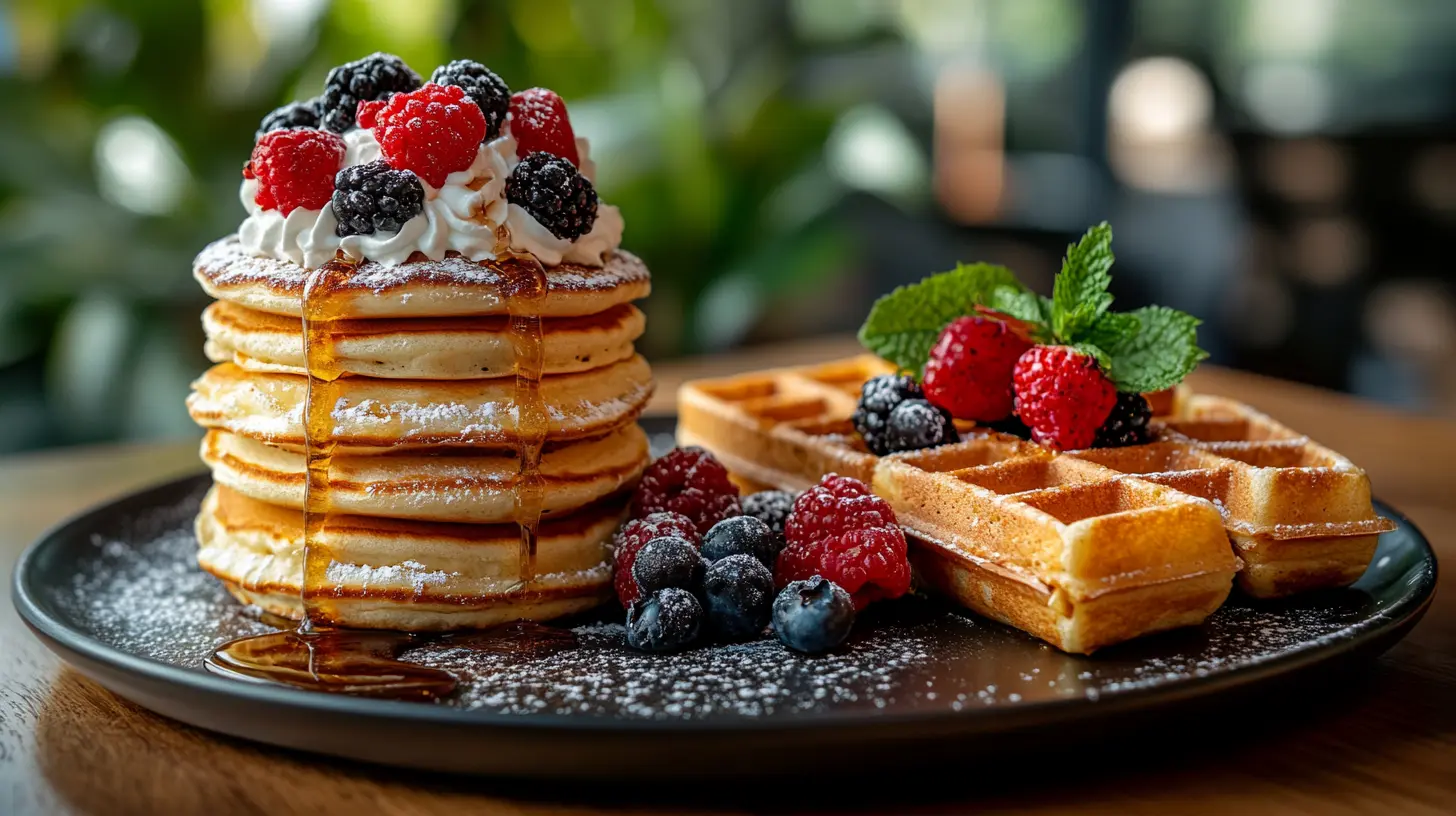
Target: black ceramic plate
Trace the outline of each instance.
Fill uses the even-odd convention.
[[[641,655],[623,646],[621,627],[609,618],[575,622],[579,647],[544,655],[481,655],[427,644],[409,657],[460,671],[463,690],[445,703],[425,704],[361,699],[242,683],[207,674],[200,663],[214,644],[269,627],[236,603],[192,562],[191,521],[208,481],[200,475],[153,488],[88,512],[50,532],[25,553],[15,569],[14,598],[22,617],[59,656],[98,683],[155,712],[203,728],[271,744],[379,763],[444,771],[561,778],[766,773],[968,757],[1092,739],[1139,720],[1164,721],[1171,715],[1211,716],[1250,689],[1267,696],[1305,673],[1381,652],[1410,630],[1429,604],[1435,582],[1436,560],[1420,532],[1386,506],[1377,508],[1400,525],[1382,538],[1371,568],[1353,588],[1279,603],[1257,604],[1235,597],[1202,627],[1150,637],[1084,657],[1064,654],[1019,632],[918,598],[873,606],[841,653],[815,658],[793,655],[771,640],[664,656]],[[658,423],[658,443],[671,430]]]

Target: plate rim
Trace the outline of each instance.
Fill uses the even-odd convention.
[[[829,718],[807,713],[770,717],[723,716],[692,720],[622,718],[550,712],[523,715],[330,694],[240,681],[134,654],[105,643],[51,615],[30,585],[40,555],[122,504],[146,504],[153,495],[177,492],[212,475],[205,470],[120,495],[82,510],[51,526],[26,548],[16,560],[11,579],[12,603],[29,629],[65,663],[122,697],[134,699],[69,658],[70,654],[151,683],[171,684],[208,697],[328,716],[367,717],[378,722],[546,733],[566,731],[587,735],[606,735],[666,733],[682,736],[740,735],[842,729],[904,729],[957,726],[956,731],[1007,731],[1048,722],[1068,722],[1175,704],[1194,697],[1218,696],[1336,661],[1393,635],[1390,646],[1418,622],[1430,606],[1438,583],[1438,561],[1428,538],[1406,515],[1375,498],[1376,509],[1413,533],[1423,549],[1419,582],[1395,605],[1361,621],[1367,625],[1356,634],[1292,651],[1240,668],[1099,696],[1096,700],[1080,696],[1002,706],[967,706],[960,710],[869,711]]]

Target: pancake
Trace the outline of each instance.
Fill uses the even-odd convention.
[[[390,380],[350,377],[338,381],[340,393],[334,412],[334,438],[342,448],[355,452],[435,446],[511,447],[516,438],[515,377],[459,381]],[[300,449],[305,444],[302,416],[308,378],[299,375],[251,373],[230,362],[213,366],[196,381],[186,403],[193,420],[205,428],[224,430],[263,442]],[[654,390],[649,366],[640,355],[627,360],[592,371],[543,377],[539,387],[548,418],[547,442],[561,442],[599,436],[636,419]]]
[[[429,631],[485,627],[515,620],[544,620],[592,608],[612,594],[609,539],[625,513],[621,498],[543,524],[538,547],[536,580],[519,589],[519,537],[516,525],[455,525],[346,516],[332,518],[322,537],[335,562],[327,571],[328,586],[315,603],[327,623],[347,627]],[[196,526],[199,566],[220,579],[233,595],[268,612],[296,619],[301,618],[302,514],[254,500],[217,485],[206,495]]]
[[[419,260],[391,267],[368,260],[357,267],[342,296],[347,299],[345,313],[355,318],[401,318],[506,314],[506,303],[501,293],[502,278],[491,269],[457,256],[449,256],[439,261]],[[194,261],[194,276],[210,296],[260,311],[295,317],[301,316],[301,299],[308,270],[292,261],[250,256],[233,235],[206,246]],[[593,315],[649,295],[651,278],[640,258],[619,249],[610,254],[604,267],[564,264],[546,268],[548,291],[540,313],[547,317]]]
[[[394,379],[454,380],[504,376],[516,373],[507,315],[472,318],[438,318],[346,320],[334,324],[334,364],[345,374]],[[301,319],[271,314],[220,301],[212,304],[203,312],[207,356],[215,362],[232,362],[247,370],[268,373],[305,374]],[[550,374],[583,371],[628,359],[634,354],[633,342],[646,326],[641,311],[625,303],[594,315],[543,320],[544,372]]]
[[[456,455],[338,455],[332,460],[330,500],[338,512],[393,518],[448,522],[501,523],[512,521],[514,505],[512,490],[518,470],[517,458],[505,453],[479,455],[472,453]],[[633,423],[602,437],[546,449],[541,460],[545,516],[564,515],[633,486],[650,458],[646,435]],[[304,499],[305,465],[304,454],[278,448],[224,431],[211,430],[202,441],[201,457],[213,471],[215,482],[249,498],[301,510]]]

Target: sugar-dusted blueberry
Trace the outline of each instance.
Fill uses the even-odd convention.
[[[684,589],[669,587],[638,599],[628,608],[626,623],[628,644],[643,651],[662,652],[678,651],[692,644],[701,630],[704,613],[698,599],[690,592]]]
[[[816,575],[808,579],[790,583],[779,593],[773,604],[772,617],[774,629],[779,639],[787,646],[798,651],[814,654],[830,651],[842,643],[850,633],[855,619],[855,606],[848,592],[832,582]]]
[[[773,564],[781,547],[781,540],[763,521],[751,516],[743,515],[728,518],[715,524],[703,538],[702,555],[711,563],[734,555],[745,554],[757,559],[767,567]]]
[[[665,588],[680,588],[694,591],[699,584],[703,571],[703,560],[698,551],[690,542],[680,537],[670,535],[655,538],[647,542],[638,553],[632,566],[632,575],[642,594],[649,594]]]
[[[769,569],[751,554],[734,554],[717,561],[708,568],[704,577],[703,594],[706,603],[709,628],[717,639],[724,641],[739,641],[757,637],[769,622],[774,598],[773,576]]]

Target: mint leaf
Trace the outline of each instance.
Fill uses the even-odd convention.
[[[1093,357],[1104,372],[1110,370],[1112,363],[1112,358],[1098,346],[1087,342],[1080,342],[1070,347],[1079,352]]]
[[[1163,306],[1150,306],[1122,315],[1108,315],[1120,322],[1127,317],[1137,318],[1138,328],[1133,332],[1123,331],[1127,327],[1108,324],[1103,342],[1114,341],[1103,347],[1111,357],[1111,365],[1106,369],[1110,378],[1120,391],[1148,393],[1169,388],[1181,381],[1208,355],[1197,344],[1196,328],[1202,321],[1185,313]]]
[[[1085,341],[1104,349],[1114,349],[1120,347],[1140,331],[1142,322],[1135,314],[1107,312],[1100,316],[1085,333]]]
[[[1025,290],[1009,269],[995,265],[978,263],[968,265],[959,263],[954,270],[927,278],[916,284],[899,287],[876,301],[858,334],[860,343],[871,352],[906,370],[919,374],[927,361],[930,351],[943,328],[955,318],[972,314],[976,305],[985,303],[994,291],[1004,287],[1019,290]]]
[[[1035,324],[1043,324],[1048,321],[1051,309],[1050,300],[1020,286],[1013,287],[1001,286],[992,291],[985,305],[995,310],[1020,320]]]
[[[1057,338],[1064,342],[1074,342],[1106,312],[1114,299],[1107,290],[1111,280],[1110,269],[1115,259],[1111,250],[1112,230],[1105,221],[1089,229],[1076,245],[1069,246],[1060,272],[1055,279],[1052,300],[1051,327]]]

